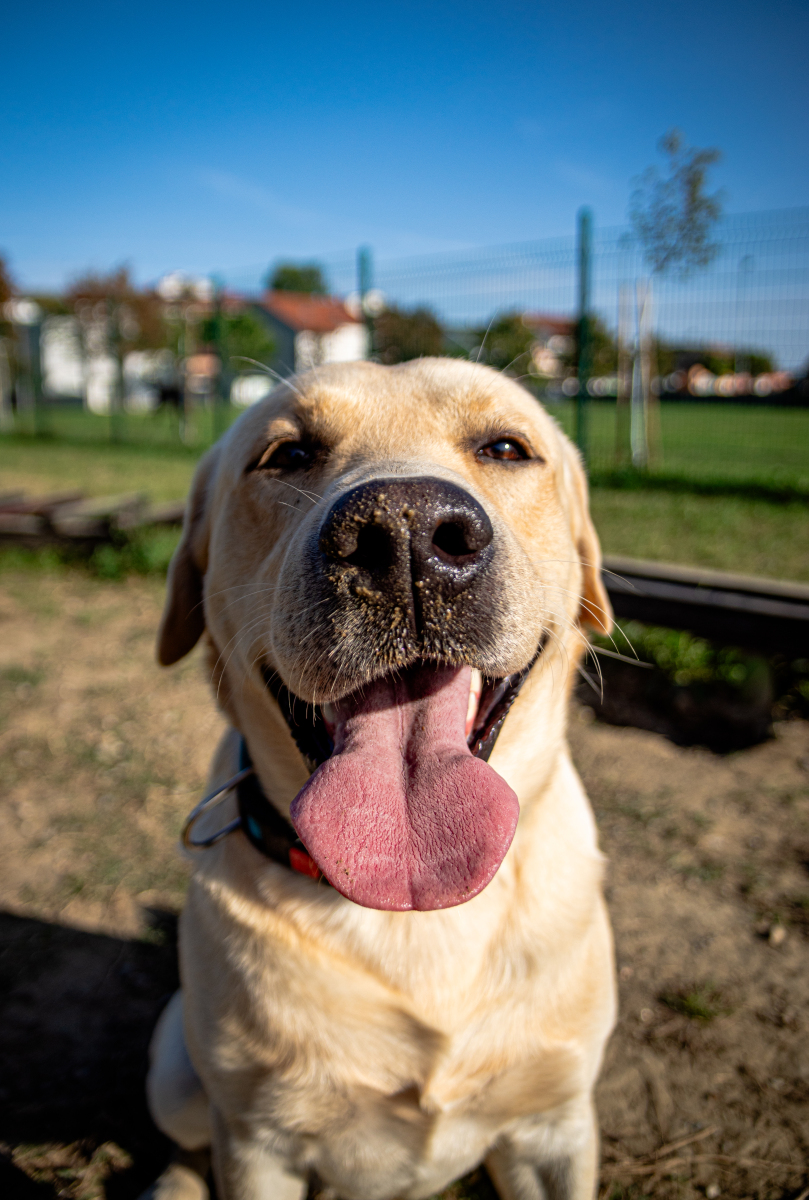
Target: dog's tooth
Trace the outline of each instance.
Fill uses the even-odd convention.
[[[482,689],[482,677],[481,672],[477,669],[473,668],[471,672],[470,681],[470,688],[465,730],[465,735],[468,737],[474,726],[474,722],[477,715]]]

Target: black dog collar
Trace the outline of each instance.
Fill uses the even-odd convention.
[[[247,838],[256,849],[270,859],[296,872],[328,883],[289,821],[279,812],[267,797],[255,772],[244,737],[240,738],[239,771],[250,771],[241,778],[237,786],[237,802],[241,828]]]

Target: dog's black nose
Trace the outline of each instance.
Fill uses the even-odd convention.
[[[396,602],[406,600],[420,610],[426,593],[437,591],[448,598],[471,587],[492,559],[493,527],[484,509],[471,495],[448,481],[428,477],[383,479],[359,485],[337,500],[325,518],[320,535],[320,549],[330,562],[352,568],[359,585]]]

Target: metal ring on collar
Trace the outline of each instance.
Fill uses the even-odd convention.
[[[250,766],[240,771],[225,783],[202,799],[194,808],[186,819],[182,829],[181,838],[183,846],[190,850],[197,850],[211,847],[241,826],[241,817],[237,817],[215,833],[204,839],[194,840],[191,835],[195,823],[222,795],[238,785],[241,781],[254,773],[254,768]]]

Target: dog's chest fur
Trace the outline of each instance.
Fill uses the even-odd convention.
[[[565,962],[565,981],[556,978],[554,948],[542,945],[540,911],[513,894],[518,884],[510,864],[477,900],[452,911],[421,914],[375,913],[346,904],[330,891],[320,895],[318,905],[301,905],[302,890],[312,886],[275,866],[260,864],[253,848],[235,840],[218,851],[216,866],[197,875],[183,919],[183,944],[194,944],[197,952],[183,963],[189,1050],[210,1095],[233,1098],[234,1111],[306,1168],[333,1180],[342,1163],[352,1163],[351,1184],[366,1176],[370,1195],[379,1171],[387,1182],[395,1168],[402,1196],[429,1195],[476,1163],[506,1122],[541,1111],[556,1111],[581,1090],[595,1065],[581,1028],[611,1020],[590,983],[603,923],[589,912],[578,915],[579,963]],[[198,953],[213,928],[218,935],[209,957]],[[196,1030],[214,1030],[214,1041],[202,1044]],[[564,1018],[556,1003],[561,986],[565,990]]]

